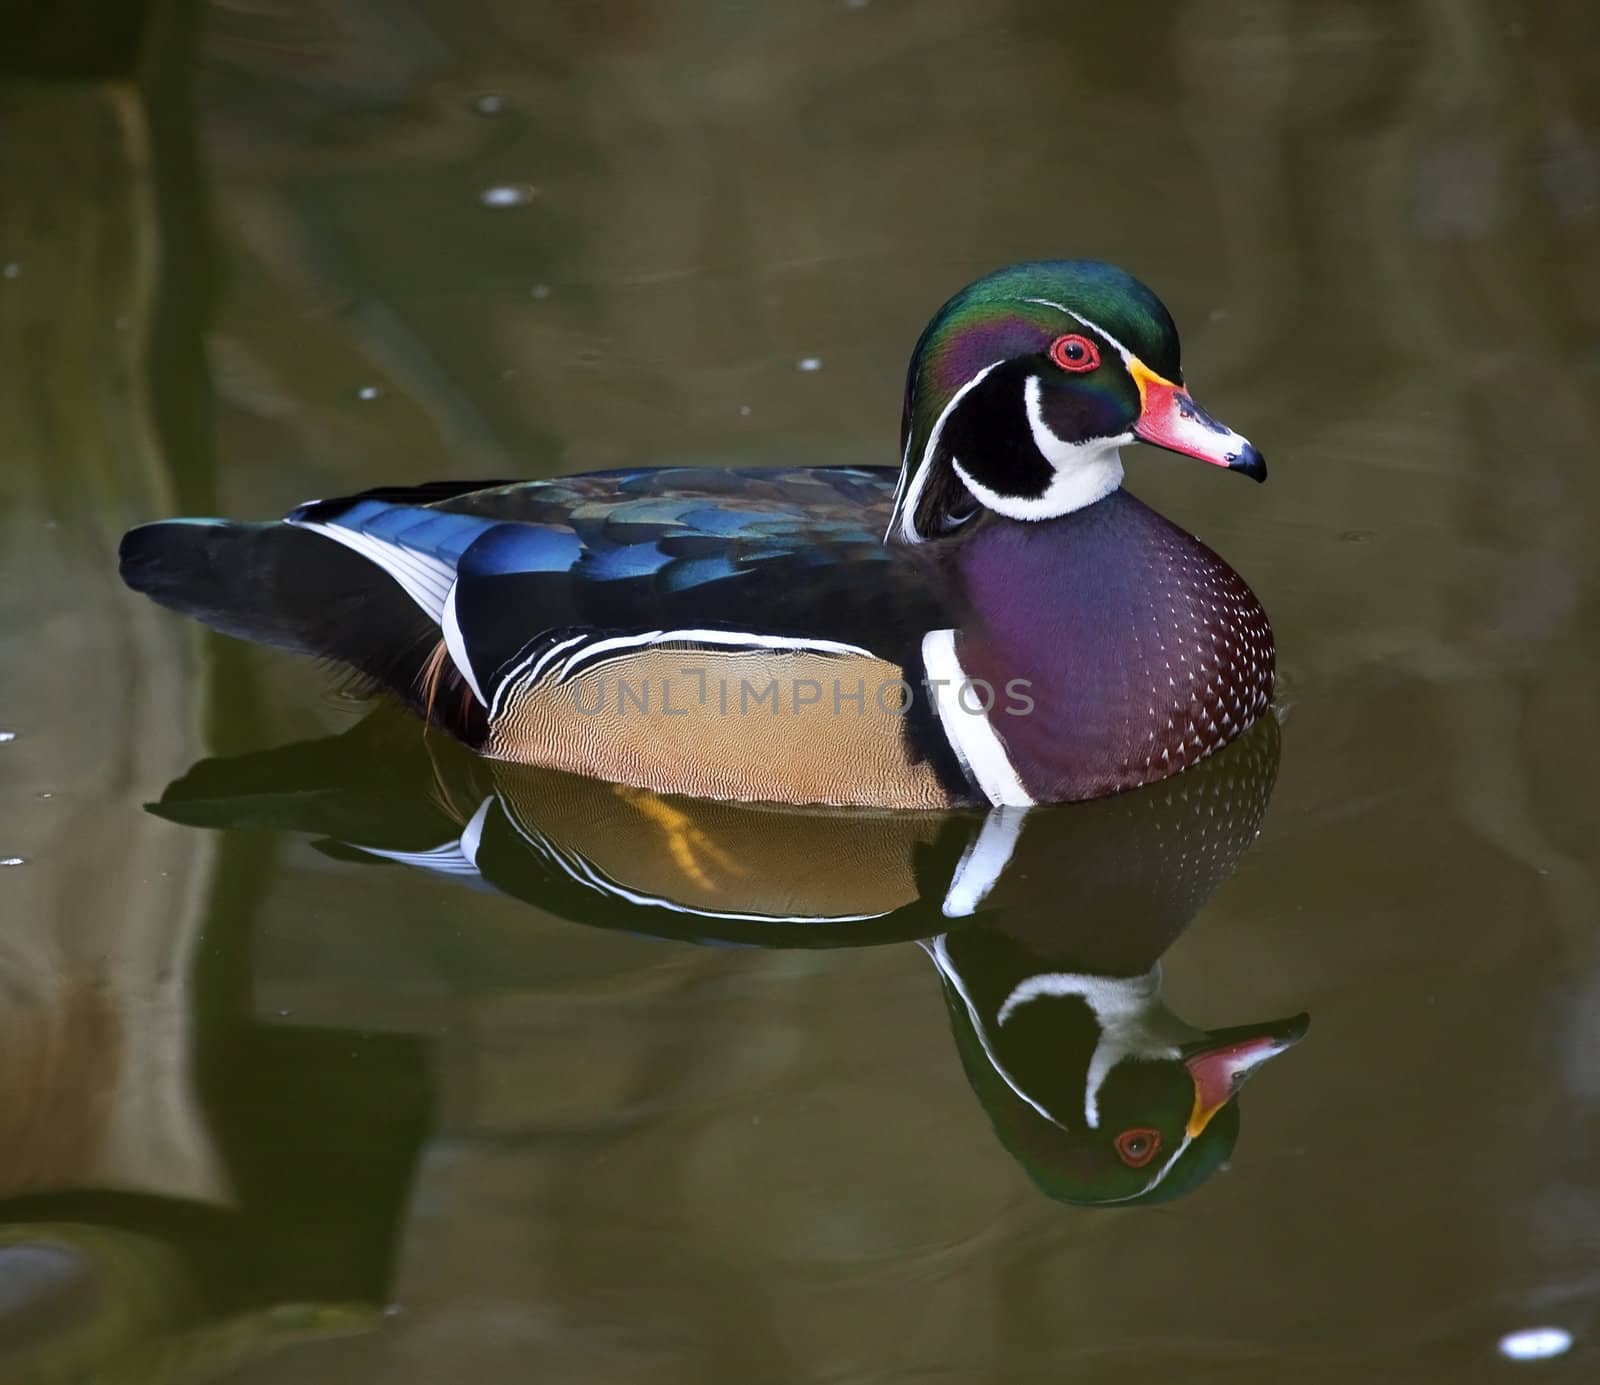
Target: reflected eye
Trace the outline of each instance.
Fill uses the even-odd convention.
[[[1135,1169],[1145,1167],[1161,1148],[1161,1133],[1153,1128],[1134,1128],[1122,1132],[1116,1136],[1114,1143],[1118,1155],[1127,1166]]]
[[[1079,334],[1070,334],[1058,338],[1051,344],[1050,353],[1053,362],[1064,370],[1075,373],[1083,373],[1097,368],[1101,362],[1097,346],[1088,338]]]

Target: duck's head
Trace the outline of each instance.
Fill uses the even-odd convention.
[[[1039,1186],[1058,1199],[1084,1205],[1140,1205],[1169,1201],[1195,1190],[1230,1159],[1239,1134],[1240,1116],[1235,1096],[1243,1082],[1266,1061],[1289,1048],[1305,1034],[1309,1019],[1300,1016],[1205,1034],[1181,1046],[1176,1055],[1146,1059],[1125,1056],[1110,1071],[1099,1094],[1097,1127],[1075,1133],[1039,1128],[1014,1132],[1036,1158],[1024,1161]],[[1019,1126],[1037,1127],[1036,1111],[1014,1113]]]
[[[1040,963],[1002,932],[977,927],[923,944],[941,972],[962,1063],[1001,1140],[1048,1196],[1073,1204],[1127,1206],[1171,1200],[1194,1190],[1230,1158],[1240,1129],[1236,1092],[1253,1072],[1303,1038],[1310,1020],[1304,1015],[1210,1032],[1188,1025],[1167,1008],[1161,996],[1159,970],[1129,978],[1033,970]]]
[[[1054,518],[1093,503],[1116,489],[1122,478],[1119,448],[1139,439],[1264,481],[1265,459],[1249,441],[1208,416],[1184,387],[1177,331],[1169,312],[1152,291],[1121,269],[1096,261],[1050,261],[1011,266],[974,282],[947,302],[924,330],[910,363],[902,425],[902,474],[888,538],[913,544],[952,531],[985,508],[1015,520]]]

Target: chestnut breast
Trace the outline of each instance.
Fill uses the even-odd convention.
[[[1219,749],[1248,728],[1270,703],[1275,673],[1273,635],[1264,611],[1245,581],[1211,549],[1120,489],[1091,506],[1054,520],[987,523],[962,545],[956,561],[969,614],[957,638],[958,658],[968,678],[986,680],[998,693],[991,720],[1023,785],[1039,801],[1084,800],[1163,779]],[[1024,680],[1032,706],[1005,691],[1012,680]]]

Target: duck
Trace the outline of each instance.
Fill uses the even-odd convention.
[[[1309,1031],[1307,1013],[1211,1031],[1189,1023],[1167,1006],[1159,963],[1133,974],[1086,969],[1071,952],[1082,934],[1070,929],[1042,954],[1020,944],[1000,925],[956,931],[922,943],[940,975],[961,1064],[1000,1141],[1044,1193],[1059,1202],[1092,1206],[1134,1206],[1168,1202],[1194,1191],[1230,1161],[1240,1133],[1239,1091],[1267,1062],[1295,1046]]]
[[[407,736],[400,711],[381,708],[337,736],[201,761],[167,787],[152,812],[190,828],[300,832],[346,869],[427,873],[448,888],[488,891],[581,926],[675,943],[775,951],[915,947],[932,963],[962,1069],[1003,1147],[1045,1195],[1071,1205],[1132,1207],[1191,1194],[1228,1162],[1240,1134],[1240,1087],[1307,1033],[1307,1015],[1206,1029],[1181,1018],[1164,1001],[1162,958],[1196,919],[1260,833],[1276,776],[1281,738],[1275,716],[1264,717],[1224,752],[1143,791],[1060,809],[880,813],[664,796],[596,779],[475,756],[447,739]]]
[[[124,535],[119,562],[127,586],[226,634],[335,662],[486,758],[545,767],[653,792],[720,800],[918,810],[1085,801],[1158,782],[1206,758],[1246,731],[1271,704],[1275,674],[1274,634],[1256,594],[1218,554],[1125,490],[1122,449],[1140,442],[1264,481],[1262,452],[1200,407],[1184,383],[1177,328],[1162,300],[1125,270],[1094,260],[1015,264],[972,282],[941,306],[915,344],[903,399],[900,467],[636,468],[524,481],[443,481],[307,502],[268,524],[192,518],[143,524]]]

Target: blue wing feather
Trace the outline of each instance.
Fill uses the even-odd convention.
[[[557,630],[633,631],[713,627],[763,633],[843,639],[870,647],[903,645],[929,627],[927,583],[907,582],[906,555],[881,543],[898,473],[889,469],[735,469],[672,468],[627,470],[491,486],[407,503],[407,492],[394,490],[301,508],[291,517],[351,529],[445,563],[456,578],[456,619],[475,670],[505,670]]]
[[[476,576],[501,576],[522,572],[567,572],[579,563],[586,551],[582,542],[572,530],[548,525],[525,523],[496,523],[480,534],[457,564],[459,572]]]

